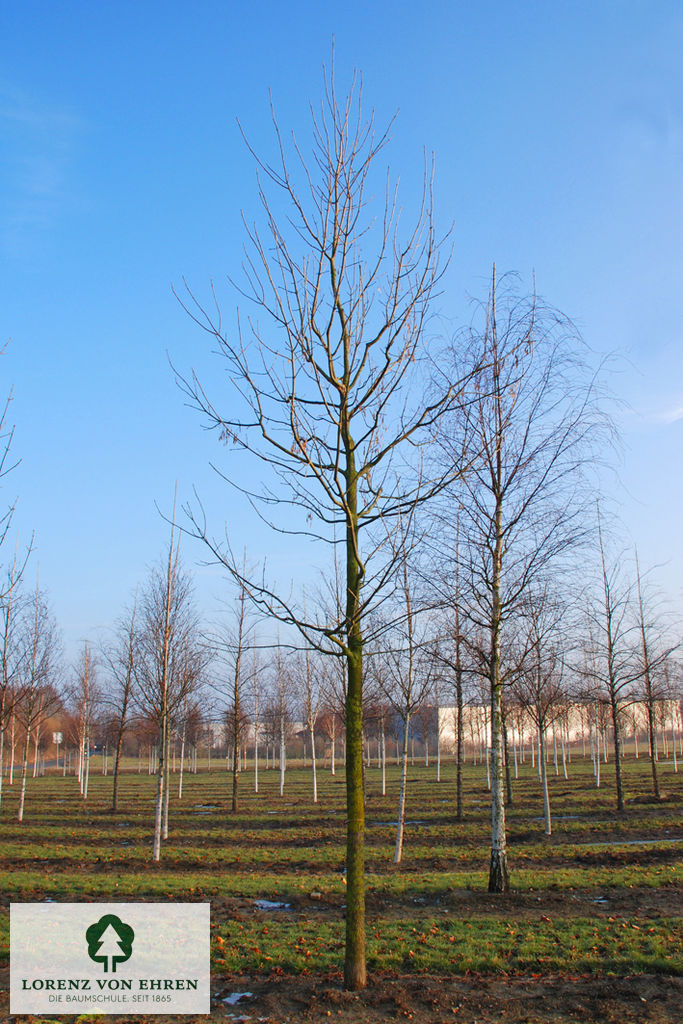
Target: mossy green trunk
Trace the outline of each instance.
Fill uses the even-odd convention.
[[[348,672],[346,710],[346,764],[347,832],[346,867],[347,876],[346,913],[346,950],[344,970],[345,988],[352,990],[362,989],[366,983],[365,929],[364,810],[363,775],[362,667],[362,645],[359,637],[349,652],[347,663]]]
[[[360,599],[363,575],[363,568],[359,556],[358,531],[357,484],[354,446],[350,433],[347,409],[342,410],[342,433],[346,456],[346,594],[345,625],[347,648],[346,743],[347,845],[346,852],[347,891],[346,924],[346,943],[344,973],[345,987],[350,990],[358,990],[366,987],[364,830],[363,719],[363,642],[360,613]]]

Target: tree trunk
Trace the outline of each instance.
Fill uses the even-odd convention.
[[[90,737],[88,732],[85,738],[83,761],[83,778],[82,791],[83,799],[87,800],[88,795],[89,779],[90,757]]]
[[[11,720],[11,739],[10,748],[11,746],[10,755],[9,777],[8,781],[10,786],[13,786],[14,767],[16,744],[16,717],[13,711],[12,713]]]
[[[347,904],[346,911],[346,951],[344,969],[345,987],[353,991],[364,988],[367,981],[365,945],[365,879],[364,844],[363,737],[362,692],[362,644],[359,628],[350,639],[347,663],[346,741],[347,838],[346,849]]]
[[[112,812],[117,812],[118,808],[119,772],[123,733],[122,729],[118,730],[117,738],[114,762],[113,773],[112,808]],[[139,771],[139,763],[138,768]]]
[[[178,791],[178,800],[182,799],[185,752],[185,730],[184,727],[181,736],[180,759]]]
[[[459,651],[456,655],[456,691],[457,713],[458,717],[457,726],[456,771],[456,821],[462,821],[464,816],[463,807],[463,776],[464,742],[463,701],[462,673],[459,661]]]
[[[653,794],[656,800],[661,800],[657,771],[656,746],[656,728],[653,701],[649,698],[647,704],[648,726],[649,752],[650,757],[653,789]]]
[[[405,825],[405,816],[407,785],[408,751],[408,738],[410,726],[410,715],[408,714],[404,719],[404,737],[401,761],[401,777],[397,823],[397,832],[395,848],[394,861],[397,864],[401,862],[403,846]]]
[[[159,761],[157,773],[157,780],[154,833],[153,842],[153,861],[158,862],[160,859],[165,780],[165,764],[164,760],[165,750],[165,727],[166,723],[165,716],[162,719],[159,741]]]
[[[546,757],[546,732],[544,727],[539,724],[539,730],[541,749],[541,755],[539,759],[541,764],[541,779],[543,799],[544,819],[545,834],[549,836],[552,834],[551,816],[549,796]]]
[[[596,786],[599,789],[601,782],[600,745],[600,732],[599,725],[596,721],[595,736],[595,764]]]
[[[232,813],[237,813],[239,806],[239,800],[238,796],[239,786],[240,762],[239,755],[241,740],[241,718],[237,686],[236,682],[235,687],[234,714],[233,719],[234,753],[232,769],[232,792],[231,809]],[[238,676],[238,668],[236,671],[236,679]]]
[[[1,705],[0,706],[0,809],[2,804],[2,793],[4,770],[4,751],[5,729],[4,711],[6,694],[3,690]]]
[[[513,804],[513,796],[510,761],[509,754],[509,748],[507,722],[507,716],[505,713],[502,718],[503,738],[504,760],[505,767],[506,795],[507,805],[510,806]]]
[[[506,821],[503,782],[503,744],[502,683],[500,670],[501,612],[500,598],[502,547],[502,504],[499,499],[496,510],[496,543],[494,557],[491,634],[491,728],[492,748],[491,783],[492,831],[491,852],[488,891],[494,893],[506,893],[509,889],[506,843]]]
[[[318,800],[317,781],[316,759],[315,736],[314,727],[311,727],[310,731],[311,753],[312,778],[313,796],[313,803],[317,804]]]
[[[615,760],[615,772],[617,795],[617,807],[619,813],[624,813],[625,809],[622,772],[621,734],[619,717],[617,700],[614,696],[611,700],[611,707],[614,736]]]
[[[285,760],[286,756],[285,745],[285,738],[284,715],[280,714],[280,756],[279,760],[280,764],[280,796],[284,796],[285,770]]]
[[[441,782],[441,742],[440,744],[441,733],[439,719],[439,709],[437,706],[436,713],[437,730],[436,737],[436,781]]]
[[[163,841],[169,838],[169,811],[170,789],[170,767],[171,763],[170,758],[170,727],[167,727],[167,731],[166,748],[164,757],[165,771],[163,798],[162,837]]]
[[[259,793],[259,771],[258,760],[259,756],[258,737],[258,720],[256,720],[254,727],[254,792]]]
[[[30,737],[30,733],[27,725],[24,747],[24,751],[22,764],[21,785],[17,821],[22,822],[24,817],[25,797],[28,768],[28,757]]]

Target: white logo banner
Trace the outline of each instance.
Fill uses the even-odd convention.
[[[210,905],[193,903],[28,903],[10,905],[10,1012],[30,1014],[78,1014],[94,1012],[116,1014],[210,1014]]]

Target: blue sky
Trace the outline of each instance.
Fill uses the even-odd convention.
[[[176,388],[166,353],[184,370],[194,363],[216,377],[205,340],[189,322],[170,291],[186,277],[199,294],[239,270],[244,235],[240,211],[257,214],[254,168],[235,123],[238,116],[257,151],[272,152],[267,89],[271,89],[280,123],[306,145],[310,101],[317,102],[334,37],[338,84],[346,86],[355,67],[363,72],[365,99],[382,124],[399,110],[388,157],[407,210],[417,201],[425,147],[437,157],[436,212],[443,229],[453,223],[453,256],[438,310],[454,329],[468,317],[467,295],[485,295],[491,262],[536,280],[543,297],[575,319],[591,348],[625,356],[609,384],[631,407],[618,415],[625,442],[616,497],[630,542],[638,542],[642,564],[668,563],[658,574],[674,602],[682,603],[680,434],[683,429],[683,174],[683,9],[679,2],[462,2],[313,4],[179,2],[25,2],[0,11],[0,338],[11,340],[1,362],[3,393],[14,388],[15,453],[22,465],[4,483],[4,495],[20,496],[16,522],[25,537],[35,528],[40,573],[66,635],[67,651],[112,621],[167,540],[155,503],[169,509],[176,478],[182,500],[197,486],[216,525],[231,516],[237,542],[289,573],[286,555],[252,524],[207,466],[218,450]],[[203,601],[221,589],[218,575],[199,570]],[[203,553],[187,545],[186,560],[192,565]]]

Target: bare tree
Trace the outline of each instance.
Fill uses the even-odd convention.
[[[568,610],[550,594],[549,588],[545,586],[528,592],[525,596],[520,622],[520,630],[525,632],[521,664],[515,680],[513,690],[515,698],[526,711],[538,732],[538,765],[542,791],[545,835],[552,835],[552,825],[547,773],[547,733],[550,726],[555,724],[561,716],[564,702],[562,679],[564,666],[560,645],[562,636],[561,624]]]
[[[637,619],[642,659],[641,676],[641,692],[646,708],[653,791],[656,800],[660,799],[656,751],[656,702],[668,696],[665,670],[671,656],[679,646],[666,643],[664,625],[661,614],[657,615],[652,599],[647,600],[644,593],[637,551],[635,557],[637,597]]]
[[[310,741],[311,755],[312,789],[313,804],[318,802],[316,737],[316,731],[325,694],[321,669],[312,652],[307,648],[303,653],[303,662],[299,669],[301,699],[304,718]]]
[[[221,679],[216,684],[216,691],[227,700],[228,731],[233,747],[231,811],[235,814],[239,808],[239,779],[241,768],[241,752],[243,738],[248,721],[246,702],[246,690],[252,681],[251,674],[255,669],[257,663],[249,658],[249,652],[254,648],[254,633],[256,624],[245,586],[238,580],[236,601],[228,613],[230,617],[216,634],[209,638],[209,645],[217,654]],[[242,577],[246,572],[246,554],[241,569]],[[223,668],[227,676],[223,682]]]
[[[95,666],[89,643],[85,642],[80,659],[75,671],[75,678],[73,690],[74,716],[77,731],[78,751],[78,767],[77,774],[81,795],[85,801],[88,795],[90,768],[90,755],[93,729],[96,718],[96,711],[99,700],[99,694],[95,676]]]
[[[614,754],[617,809],[621,814],[625,811],[622,765],[622,711],[635,697],[635,684],[644,675],[645,667],[637,658],[637,628],[633,613],[634,585],[626,574],[623,556],[610,557],[607,551],[600,513],[598,508],[598,541],[600,561],[599,580],[594,593],[589,595],[586,606],[588,642],[588,656],[586,660],[586,676],[594,698],[608,706],[614,738]],[[600,730],[596,728],[596,743],[600,743],[599,734]],[[596,750],[596,762],[599,767],[599,756]]]
[[[346,686],[345,679],[345,664],[343,660],[337,659],[331,659],[320,666],[323,672],[323,701],[322,710],[318,720],[319,730],[330,743],[330,769],[331,775],[336,776],[337,744],[343,735]]]
[[[430,582],[438,592],[438,600],[445,612],[438,629],[438,638],[433,649],[433,655],[444,669],[451,672],[455,692],[456,706],[455,732],[456,736],[456,820],[460,822],[463,818],[464,712],[464,684],[466,672],[466,647],[462,624],[462,612],[463,598],[461,580],[460,517],[456,511],[452,556],[444,558],[444,537],[439,527],[443,525],[443,517],[435,509],[433,518],[440,542],[432,552]],[[447,530],[446,537],[452,532]],[[449,516],[448,525],[452,525]]]
[[[345,987],[356,990],[366,985],[363,760],[363,664],[364,622],[389,573],[383,534],[376,527],[416,501],[428,498],[444,481],[421,481],[408,462],[458,387],[451,384],[431,401],[420,400],[426,321],[441,268],[431,213],[431,175],[426,172],[424,199],[414,227],[401,239],[395,191],[388,187],[377,219],[370,210],[376,166],[389,137],[363,116],[358,87],[339,102],[332,79],[327,79],[321,110],[313,115],[313,154],[309,161],[295,141],[291,159],[275,118],[276,165],[258,159],[259,193],[266,221],[265,237],[256,227],[247,229],[246,285],[242,291],[269,325],[250,318],[247,332],[238,324],[234,334],[224,331],[217,298],[215,312],[205,309],[190,292],[184,306],[199,326],[213,336],[234,386],[223,409],[213,402],[195,374],[182,382],[186,393],[227,445],[254,457],[271,478],[260,493],[246,493],[254,508],[276,531],[298,533],[342,548],[345,570],[343,615],[307,618],[302,605],[262,576],[245,579],[228,543],[211,537],[201,512],[190,512],[192,527],[262,609],[299,629],[310,646],[346,659],[347,884]],[[228,478],[244,492],[238,470]],[[283,215],[271,189],[289,206]]]
[[[543,305],[535,295],[518,295],[509,276],[498,282],[494,265],[489,299],[481,308],[483,326],[474,325],[468,334],[473,363],[483,367],[474,400],[469,393],[460,399],[458,413],[441,434],[446,459],[465,461],[469,469],[451,497],[452,507],[460,510],[461,547],[465,558],[467,605],[463,606],[470,630],[487,636],[487,648],[482,652],[490,693],[492,834],[489,885],[490,892],[506,892],[509,886],[504,789],[504,669],[500,656],[505,622],[513,614],[520,597],[538,575],[586,536],[581,487],[584,471],[604,435],[605,421],[600,413],[596,381],[588,369],[576,332],[569,321],[555,310]]]
[[[401,863],[404,841],[408,775],[408,757],[411,722],[432,688],[435,662],[427,650],[429,638],[424,608],[416,598],[415,580],[410,571],[410,562],[419,540],[416,535],[413,522],[400,517],[396,530],[390,533],[388,540],[393,549],[397,573],[397,606],[394,623],[385,631],[383,639],[386,650],[378,655],[386,661],[387,673],[376,672],[376,676],[385,696],[391,703],[400,719],[402,728],[401,775],[398,809],[394,863]],[[382,686],[385,679],[390,684]]]
[[[137,589],[129,615],[119,621],[114,641],[103,647],[103,657],[109,668],[111,685],[105,700],[113,713],[114,735],[114,755],[112,801],[112,812],[118,811],[118,799],[121,755],[124,736],[128,724],[133,698],[133,689],[135,677]]]
[[[20,794],[17,819],[20,823],[24,818],[26,787],[30,739],[32,735],[59,702],[59,695],[56,686],[56,677],[59,642],[55,623],[43,592],[37,587],[24,606],[22,629],[22,654],[17,687],[16,716],[24,731]]]
[[[157,787],[153,847],[153,860],[160,860],[162,838],[166,837],[168,828],[169,770],[169,750],[172,722],[187,696],[195,690],[201,678],[204,656],[200,648],[196,616],[192,601],[191,581],[180,565],[177,545],[172,526],[166,565],[153,568],[141,595],[137,626],[134,669],[138,701],[144,714],[155,723],[158,733]]]
[[[0,803],[2,798],[2,789],[4,773],[4,754],[5,734],[9,718],[14,715],[15,703],[18,693],[19,675],[21,670],[23,653],[20,633],[21,613],[21,599],[19,591],[20,575],[15,554],[13,561],[8,571],[0,607],[0,641],[1,645],[0,658]]]

